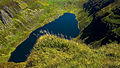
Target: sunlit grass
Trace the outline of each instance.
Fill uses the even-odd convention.
[[[120,66],[120,53],[119,55],[120,49],[119,44],[108,44],[99,48],[100,49],[90,49],[89,46],[86,45],[79,40],[78,41],[79,37],[76,38],[78,39],[73,40],[67,40],[63,38],[60,38],[56,36],[47,34],[48,35],[42,36],[40,37],[37,42],[27,61],[22,63],[14,63],[8,62],[9,56],[10,58],[10,53],[15,50],[15,48],[27,38],[31,32],[38,28],[43,26],[48,23],[56,19],[64,13],[68,12],[76,14],[78,22],[79,22],[79,27],[81,31],[85,28],[90,24],[92,20],[92,16],[88,16],[88,12],[85,12],[83,8],[83,4],[89,0],[29,0],[31,1],[23,0],[14,0],[15,3],[16,1],[18,4],[16,6],[20,7],[21,10],[20,10],[16,13],[14,18],[12,18],[13,24],[12,24],[9,26],[6,25],[8,24],[3,24],[1,20],[0,23],[0,68],[16,68],[33,67],[42,68],[46,67],[51,68],[95,68],[119,68]],[[117,7],[115,6],[119,4],[119,1],[118,4],[114,3],[102,9],[96,14],[99,16],[105,15],[103,14],[107,12],[111,13],[112,8]],[[14,3],[13,4],[13,0],[0,0],[0,9],[1,11],[4,6],[9,6],[12,10],[14,13],[13,7],[15,7]],[[104,21],[116,24],[119,24],[119,19],[116,20],[116,19],[108,17],[103,18],[105,19]],[[119,32],[120,28],[118,28],[114,30],[112,31],[118,35],[119,35]]]
[[[118,44],[111,44],[104,46],[99,49],[91,49],[87,46],[84,44],[75,42],[75,41],[63,39],[57,37],[52,35],[46,35],[41,37],[40,37],[33,50],[30,56],[27,61],[27,67],[41,67],[39,68],[48,67],[54,67],[52,68],[58,67],[67,68],[65,67],[70,68],[75,67],[79,68],[81,67],[86,68],[93,67],[97,68],[100,67],[98,68],[105,67],[119,67],[120,63],[119,64],[120,59],[120,55],[119,53],[120,49]]]

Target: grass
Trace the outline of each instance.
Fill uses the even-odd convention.
[[[119,44],[109,44],[98,49],[91,49],[86,45],[85,44],[76,42],[72,40],[67,40],[63,38],[62,39],[57,37],[57,36],[50,35],[46,34],[48,35],[41,36],[38,40],[32,51],[31,55],[29,57],[26,62],[22,63],[4,63],[0,64],[4,67],[5,66],[11,66],[9,67],[14,68],[14,66],[18,67],[20,66],[28,68],[91,68],[119,68],[120,64],[120,55],[119,53],[120,49]],[[11,64],[13,65],[8,65]]]
[[[120,65],[120,55],[119,53],[120,49],[119,44],[109,44],[98,49],[90,49],[87,45],[70,40],[62,39],[52,35],[47,35],[40,37],[40,38],[36,44],[30,56],[27,61],[27,67],[35,67],[42,68],[46,67],[57,68],[87,68],[92,67],[96,68],[115,67],[119,67]]]
[[[11,0],[9,1],[5,0],[1,0],[0,3],[0,10],[4,10],[2,9],[4,6],[8,6],[14,14],[14,16],[15,17],[11,18],[13,23],[9,25],[10,24],[3,24],[0,20],[0,61],[1,59],[0,63],[7,62],[10,56],[11,52],[13,52],[17,46],[21,43],[28,37],[31,32],[38,28],[43,26],[48,23],[56,19],[60,16],[67,12],[74,13],[76,14],[78,12],[73,12],[76,10],[78,11],[76,7],[75,9],[76,4],[70,5],[71,4],[66,4],[69,2],[66,0],[60,1],[60,0],[54,3],[54,4],[47,1],[49,0],[36,0],[38,1],[30,0],[31,1],[23,0]],[[67,5],[59,4],[60,3],[67,3],[65,4]],[[17,11],[17,12],[14,10],[15,8]],[[55,5],[57,6],[54,6]],[[8,25],[10,26],[7,26]]]
[[[120,53],[119,55],[120,49],[119,44],[108,44],[97,49],[92,49],[88,46],[83,43],[79,43],[82,41],[68,40],[67,40],[63,38],[59,38],[55,36],[51,35],[49,35],[41,36],[33,49],[33,50],[27,61],[22,63],[17,63],[7,62],[10,56],[10,53],[15,50],[16,47],[29,36],[29,34],[37,28],[41,27],[46,24],[56,19],[63,14],[63,13],[68,12],[76,14],[77,18],[77,19],[79,22],[79,27],[81,30],[81,32],[85,28],[90,24],[92,20],[92,16],[88,16],[88,12],[85,12],[82,5],[88,0],[68,0],[55,0],[54,2],[51,0],[29,0],[31,1],[23,0],[13,0],[18,3],[19,3],[19,7],[22,8],[14,15],[16,16],[12,18],[13,24],[11,24],[8,28],[6,24],[5,26],[0,20],[0,68],[46,68],[119,68],[120,66]],[[2,10],[3,6],[8,6],[14,3],[13,2],[12,0],[9,1],[5,0],[1,0],[0,3],[0,10]],[[100,11],[97,13],[99,17],[100,16],[104,15],[104,13],[112,11],[111,10],[111,6],[115,4],[113,3],[113,4],[108,6],[109,10],[105,12],[105,8],[104,8]],[[109,17],[105,17],[106,21],[115,23],[119,21],[119,20],[110,19]],[[115,30],[113,30],[113,32],[117,32],[118,36],[119,34],[119,28]],[[13,5],[9,7],[12,8],[15,6]],[[80,38],[78,37],[77,37],[78,39]],[[115,7],[114,5],[113,8]]]

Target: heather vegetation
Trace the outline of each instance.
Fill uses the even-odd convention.
[[[120,14],[120,1],[118,0],[0,0],[0,68],[119,68],[120,66]],[[79,36],[74,39],[69,40],[52,35],[48,34],[40,37],[35,44],[35,45],[32,50],[30,55],[25,62],[16,63],[12,62],[8,62],[9,59],[11,54],[16,48],[19,44],[23,42],[26,38],[28,38],[32,31],[33,31],[38,28],[43,26],[48,23],[58,18],[66,12],[69,13],[73,13],[75,14],[79,24],[78,25],[80,32]]]

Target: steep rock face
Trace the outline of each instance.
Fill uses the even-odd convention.
[[[13,12],[9,7],[5,6],[4,8],[3,6],[4,11],[8,13],[9,16],[13,18],[14,17],[14,13]]]
[[[20,7],[19,7],[18,3],[11,0],[12,1],[7,1],[7,3],[4,3],[4,0],[3,3],[5,4],[1,5],[0,6],[0,20],[1,20],[3,24],[9,24],[7,23],[12,24],[12,18],[14,18],[16,14],[20,11]],[[2,1],[1,2],[2,4]]]
[[[3,23],[3,24],[12,23],[12,21],[8,14],[3,10],[1,10],[0,13],[0,18]]]
[[[97,7],[95,6],[94,6],[96,3],[94,4],[93,4],[94,0],[93,1],[89,0],[91,1],[88,1],[88,6],[90,2],[91,5],[89,6],[92,6],[92,7],[88,9],[89,8],[84,8],[89,10],[87,10],[89,13],[90,16],[92,14],[93,15],[93,19],[91,23],[81,32],[81,36],[80,37],[86,44],[90,44],[94,47],[98,47],[102,45],[106,45],[105,44],[114,42],[116,43],[120,43],[120,13],[119,15],[120,9],[120,1],[116,0],[113,1],[115,2],[109,2],[110,1],[112,0],[108,0],[108,2],[107,1],[101,0],[104,2],[102,3],[98,3],[97,2],[98,7],[99,5],[100,4],[104,6],[105,7],[99,7],[99,9],[100,10],[93,10]],[[91,3],[92,1],[92,5]]]
[[[7,23],[11,22],[12,19],[16,17],[16,16],[19,12],[20,10],[21,12],[21,8],[19,2],[18,0],[18,2],[13,0],[5,1],[7,0],[1,0],[0,3],[0,20],[1,20],[3,24],[7,24]],[[23,6],[24,6],[24,5],[23,4]]]

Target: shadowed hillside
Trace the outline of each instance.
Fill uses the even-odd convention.
[[[98,2],[94,4],[94,2],[97,2],[93,0],[92,2],[91,0],[87,2],[87,4],[86,2],[84,6],[89,6],[92,8],[84,7],[87,11],[89,11],[90,16],[91,14],[93,15],[93,19],[91,23],[82,31],[80,38],[83,39],[86,44],[90,44],[95,47],[100,47],[98,46],[104,45],[108,43],[114,43],[112,42],[119,43],[120,43],[120,35],[119,33],[120,29],[119,31],[120,25],[119,26],[120,22],[120,13],[119,15],[120,9],[120,1],[116,0],[108,0],[108,1],[106,0],[97,1]],[[96,5],[96,6],[93,5],[97,4]],[[100,4],[102,5],[99,5]],[[97,8],[99,9],[96,9]]]

